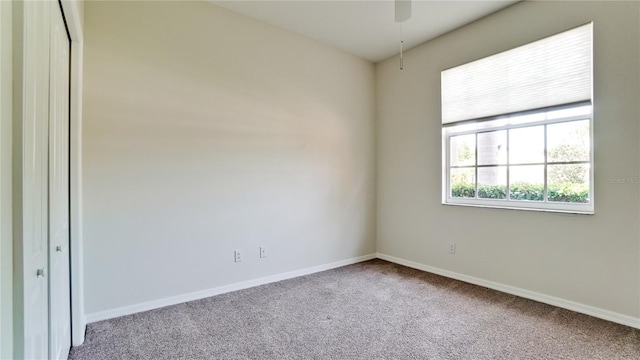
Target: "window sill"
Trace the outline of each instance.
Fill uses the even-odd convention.
[[[595,213],[592,207],[586,206],[584,210],[578,209],[566,209],[534,207],[520,206],[512,206],[501,203],[490,204],[484,203],[452,202],[444,201],[441,205],[454,206],[470,207],[483,208],[488,208],[510,210],[532,211],[537,212],[545,212],[565,214],[588,215],[594,215]]]

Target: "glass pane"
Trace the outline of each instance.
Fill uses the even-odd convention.
[[[509,158],[510,164],[543,163],[544,161],[544,126],[536,126],[509,130]]]
[[[491,165],[506,164],[507,158],[507,137],[506,130],[498,131],[479,133],[477,137],[478,145],[477,144],[478,156],[478,165]]]
[[[584,203],[589,203],[590,199],[589,194],[589,170],[590,166],[586,164],[579,165],[548,165],[548,200],[555,202]]]
[[[544,201],[544,165],[528,165],[526,166],[511,166],[509,174],[510,182],[510,199],[515,200]]]
[[[588,117],[591,113],[591,105],[583,105],[585,106],[574,107],[563,109],[551,111],[547,113],[547,119],[557,119],[565,117],[579,116],[583,115]]]
[[[454,197],[475,198],[475,168],[463,168],[461,169],[451,169],[450,173],[451,179],[450,178],[451,190],[451,196]]]
[[[527,114],[523,115],[519,115],[513,116],[509,118],[509,124],[512,125],[516,125],[529,123],[539,121],[541,121],[545,120],[545,113],[543,112],[537,112],[535,113]]]
[[[590,146],[589,131],[589,120],[576,121],[556,124],[551,124],[547,126],[547,143],[548,151],[547,156],[548,162],[588,161],[589,161]]]
[[[450,166],[462,166],[475,165],[475,134],[455,136],[450,137]]]
[[[494,167],[486,167],[478,168],[478,198],[493,199],[506,199],[507,177],[507,166],[496,166]]]

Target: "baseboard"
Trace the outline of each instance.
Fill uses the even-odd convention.
[[[477,285],[536,301],[566,309],[599,318],[631,327],[640,329],[640,318],[633,317],[615,312],[560,298],[499,283],[478,278],[446,270],[426,265],[384,254],[378,253],[377,258],[405,266],[450,278]]]
[[[171,297],[151,301],[127,306],[93,313],[86,314],[86,324],[141,312],[178,304],[201,299],[217,295],[284,280],[319,272],[357,263],[377,258],[375,253],[326,264],[302,269],[246,281],[222,286],[214,288]]]
[[[85,316],[83,316],[78,323],[79,330],[78,331],[74,331],[73,326],[74,325],[72,322],[72,346],[77,346],[82,345],[85,339],[86,327],[87,322]]]
[[[633,317],[615,312],[560,298],[507,285],[426,265],[381,253],[377,253],[343,260],[331,263],[241,282],[200,291],[103,311],[87,314],[84,323],[86,324],[141,312],[201,299],[217,295],[311,274],[377,258],[409,267],[492,289],[506,293],[555,306],[632,327],[640,329],[640,318]]]

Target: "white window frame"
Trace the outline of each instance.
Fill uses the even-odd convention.
[[[528,111],[508,115],[442,125],[442,133],[443,169],[442,204],[447,205],[454,205],[482,207],[541,211],[583,214],[594,214],[594,172],[593,149],[593,105],[589,102],[583,102],[578,104],[572,104],[543,109]],[[508,154],[509,148],[507,144],[507,161],[505,165],[507,169],[507,186],[506,199],[490,199],[478,198],[477,168],[482,167],[477,164],[477,140],[475,152],[476,160],[473,166],[463,166],[467,168],[474,168],[476,172],[475,191],[475,198],[451,197],[450,137],[455,136],[483,133],[487,132],[561,123],[582,120],[589,120],[589,137],[590,143],[589,160],[569,163],[589,164],[589,203],[548,202],[547,167],[558,163],[547,161],[547,150],[546,145],[547,133],[545,125],[545,138],[544,163],[510,164]],[[509,167],[518,165],[544,165],[544,201],[510,200]],[[557,116],[565,110],[575,109],[587,106],[589,110],[579,115]],[[524,122],[517,121],[525,116],[544,113],[544,119]]]

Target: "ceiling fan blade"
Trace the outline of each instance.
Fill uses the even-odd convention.
[[[395,0],[395,22],[402,22],[407,20],[412,17],[411,16],[412,3],[411,0]]]

